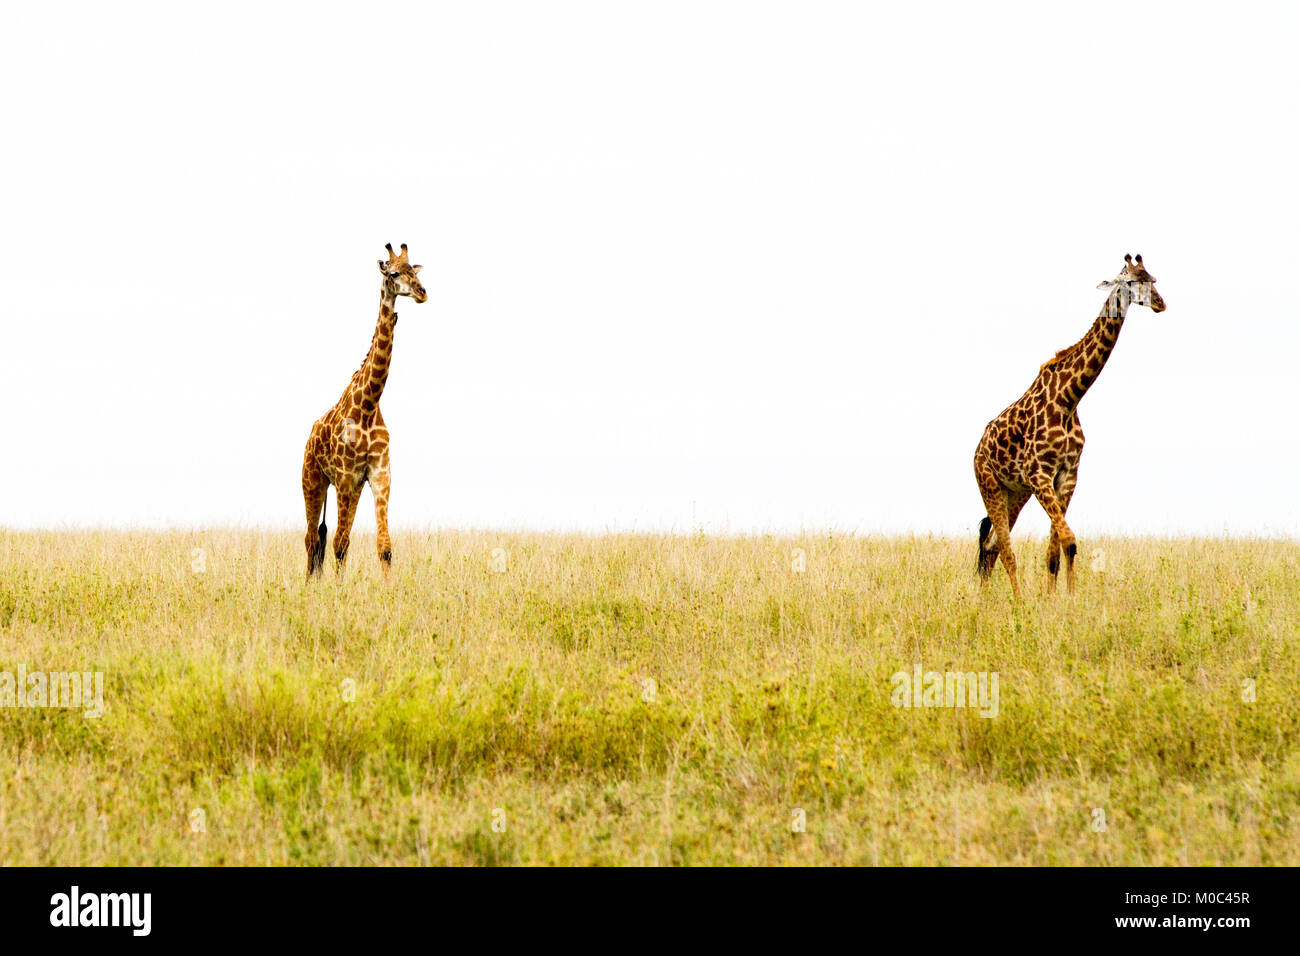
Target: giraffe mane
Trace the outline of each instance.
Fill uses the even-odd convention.
[[[1045,370],[1056,365],[1060,364],[1075,347],[1073,345],[1057,351],[1053,356],[1043,363],[1040,367],[1040,373]]]

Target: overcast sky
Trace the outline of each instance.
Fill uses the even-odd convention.
[[[430,296],[423,306],[401,300],[392,373],[381,403],[392,439],[394,526],[972,532],[983,512],[970,461],[985,424],[1024,391],[1045,359],[1086,332],[1127,252],[1142,253],[1169,310],[1132,309],[1111,361],[1079,409],[1088,442],[1069,519],[1076,532],[1300,533],[1297,427],[1300,24],[1294,4],[1154,4],[654,3],[387,4],[347,15],[315,5],[9,5],[0,34],[4,145],[0,279],[5,389],[18,400],[0,480],[0,526],[303,524],[300,464],[310,425],[335,402],[367,351],[377,315],[383,244],[407,242]],[[1047,519],[1031,504],[1016,530],[1043,534]],[[375,524],[367,491],[356,528]]]

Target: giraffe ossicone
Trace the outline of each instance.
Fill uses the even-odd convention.
[[[377,549],[385,574],[391,565],[392,551],[387,518],[391,479],[388,432],[378,405],[389,373],[397,317],[395,305],[398,296],[408,296],[418,303],[427,302],[427,293],[417,277],[422,267],[409,263],[407,247],[403,242],[398,253],[387,243],[388,258],[377,260],[382,278],[379,316],[369,352],[336,404],[313,424],[305,449],[302,475],[307,531],[305,538],[308,578],[322,570],[325,559],[327,529],[326,506],[329,485],[335,486],[338,505],[338,524],[333,543],[337,565],[341,570],[347,554],[352,524],[362,488],[369,483],[374,497],[378,532]]]
[[[1083,338],[1046,361],[1026,393],[987,425],[975,453],[974,470],[987,513],[980,523],[977,566],[982,583],[987,583],[1000,557],[1017,596],[1020,592],[1016,560],[1010,544],[1010,531],[1028,498],[1036,497],[1052,522],[1047,557],[1050,589],[1055,590],[1061,555],[1065,555],[1067,589],[1073,592],[1076,537],[1064,518],[1075,489],[1084,440],[1077,413],[1078,404],[1099,375],[1113,349],[1130,305],[1145,306],[1158,313],[1165,310],[1165,303],[1154,287],[1156,280],[1144,267],[1141,256],[1125,255],[1125,265],[1117,277],[1098,284],[1109,293],[1099,315]]]

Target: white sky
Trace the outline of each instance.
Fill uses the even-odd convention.
[[[407,242],[430,295],[422,307],[402,299],[393,370],[381,405],[393,436],[393,525],[611,529],[972,532],[983,512],[970,461],[984,425],[1027,388],[1042,361],[1086,332],[1126,252],[1141,252],[1169,306],[1162,316],[1134,308],[1109,365],[1080,408],[1088,443],[1070,519],[1081,538],[1104,531],[1300,533],[1296,402],[1300,56],[1295,5],[1025,4],[655,3],[381,5],[359,15],[313,6],[126,4],[7,6],[0,41],[3,116],[0,361],[16,410],[0,480],[0,526],[303,524],[299,467],[310,424],[334,402],[366,353],[376,319],[384,242]],[[1030,504],[1017,530],[1043,533],[1047,519]],[[356,529],[374,528],[368,491]]]

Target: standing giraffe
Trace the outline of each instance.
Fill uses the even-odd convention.
[[[1125,256],[1126,265],[1116,279],[1097,285],[1110,293],[1095,323],[1080,341],[1061,351],[1041,366],[1038,375],[1025,394],[988,424],[975,453],[974,470],[987,513],[980,526],[977,567],[983,584],[987,582],[1000,555],[1016,596],[1020,594],[1015,558],[1010,545],[1010,531],[1029,496],[1036,497],[1052,522],[1047,558],[1051,590],[1055,590],[1061,551],[1065,551],[1067,589],[1073,592],[1076,538],[1064,519],[1075,487],[1084,438],[1077,416],[1077,405],[1098,376],[1112,351],[1131,303],[1148,307],[1157,314],[1167,307],[1154,287],[1155,278],[1144,268],[1141,255]]]
[[[340,521],[334,539],[334,552],[339,570],[343,567],[361,489],[368,480],[374,496],[378,533],[377,548],[385,575],[391,566],[391,545],[386,514],[390,487],[389,434],[378,405],[389,372],[397,315],[394,308],[397,295],[406,295],[423,304],[428,297],[417,275],[423,267],[409,264],[406,244],[397,255],[388,243],[388,260],[377,260],[383,278],[378,322],[366,360],[353,375],[337,404],[313,424],[304,454],[302,483],[308,529],[305,539],[308,563],[307,574],[319,573],[324,564],[327,530],[324,512],[329,484],[335,486]]]

